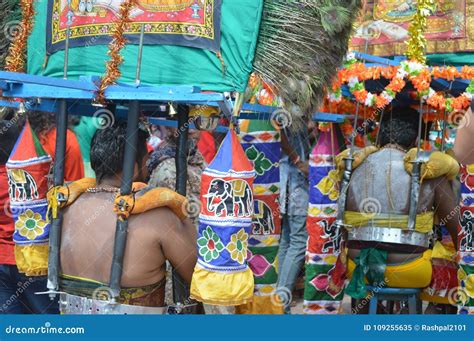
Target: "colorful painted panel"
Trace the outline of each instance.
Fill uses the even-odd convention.
[[[227,91],[245,91],[252,67],[263,7],[263,0],[241,0],[237,1],[195,0],[185,10],[165,11],[147,9],[143,6],[155,7],[159,3],[178,3],[177,1],[149,0],[138,0],[141,4],[134,10],[133,15],[137,14],[137,10],[144,11],[151,19],[134,16],[129,29],[134,32],[126,36],[131,40],[121,52],[124,61],[120,68],[122,75],[119,82],[134,83],[137,69],[137,57],[139,48],[137,41],[141,27],[140,22],[144,24],[145,36],[141,68],[141,83],[148,85],[195,86],[203,90],[222,92]],[[74,14],[72,18],[72,38],[68,61],[68,79],[77,79],[84,76],[100,76],[104,74],[109,46],[105,43],[109,40],[110,22],[115,20],[116,15],[114,11],[122,0],[111,0],[106,3],[102,0],[71,0]],[[53,6],[48,1],[35,1],[35,11],[34,26],[28,44],[28,73],[38,75],[62,78],[64,65],[64,38],[65,8],[66,0],[54,0],[55,6],[63,9],[53,14]],[[85,4],[87,15],[80,14]],[[181,0],[182,4],[187,5],[190,0]],[[194,19],[196,6],[200,6]],[[56,26],[49,25],[55,19]],[[88,13],[88,8],[93,8],[92,12]],[[91,25],[83,26],[84,21]],[[214,14],[211,18],[209,10]],[[96,32],[102,30],[107,32]]]
[[[47,273],[48,258],[49,222],[47,215],[47,209],[48,205],[46,197],[48,189],[47,176],[50,170],[52,159],[45,152],[34,132],[27,122],[14,148],[6,165],[7,170],[11,211],[15,222],[15,229],[13,237],[15,244],[15,256],[18,270],[29,276],[43,275]]]
[[[249,237],[252,227],[252,218],[254,207],[252,188],[254,173],[253,167],[246,157],[234,131],[230,130],[223,142],[215,158],[203,172],[201,184],[201,212],[199,218],[199,227],[197,243],[198,261],[193,276],[191,286],[191,297],[205,303],[215,305],[237,305],[247,303],[252,299],[254,287],[253,275],[247,264]]]
[[[237,312],[243,314],[269,314],[282,313],[282,306],[275,297],[277,280],[279,239],[281,232],[281,220],[279,206],[279,165],[281,154],[280,133],[273,127],[269,121],[249,120],[241,120],[240,124],[241,132],[240,139],[246,155],[254,165],[256,176],[254,183],[254,213],[252,221],[252,231],[249,241],[249,265],[253,272],[255,281],[254,301],[238,308]]]
[[[305,261],[304,313],[309,314],[337,314],[340,309],[343,293],[346,265],[343,249],[341,245],[342,241],[342,232],[335,225],[337,206],[337,199],[339,194],[338,181],[333,161],[334,155],[338,153],[338,144],[335,135],[330,132],[322,131],[319,139],[310,156],[309,185],[310,183],[308,215],[307,221],[308,239]]]
[[[474,203],[473,199],[474,187],[474,165],[464,165],[461,169],[461,199],[460,224],[458,230],[458,246],[459,268],[458,272],[459,286],[458,291],[459,305],[458,314],[474,314],[474,249],[473,234],[474,230],[473,226],[474,222]]]
[[[404,54],[406,47],[405,42],[408,38],[408,28],[417,9],[417,0],[366,0],[359,19],[351,43],[353,49],[362,52],[366,52],[370,54],[387,56]],[[426,37],[428,41],[426,53],[448,53],[474,50],[474,0],[453,0],[451,1],[435,1],[435,10],[428,19]],[[367,43],[368,49],[364,51]]]
[[[138,0],[138,6],[132,10],[131,17],[132,23],[127,31],[127,37],[130,43],[134,44],[138,43],[142,25],[144,25],[144,44],[156,44],[179,45],[219,51],[220,43],[221,0],[177,0],[172,2],[165,0]],[[65,48],[67,22],[70,24],[70,47],[76,47],[106,44],[111,40],[110,36],[113,30],[113,24],[118,18],[119,10],[122,0],[72,0],[69,7],[67,1],[55,0],[48,0],[47,50],[50,54]]]

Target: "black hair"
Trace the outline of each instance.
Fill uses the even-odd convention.
[[[416,110],[409,107],[394,107],[392,113],[386,112],[382,120],[380,130],[379,141],[381,146],[392,143],[397,144],[407,149],[414,145],[418,137],[419,119],[419,112]]]
[[[29,111],[26,116],[31,126],[31,127],[38,136],[47,134],[48,132],[56,126],[55,113],[49,113],[38,111]]]
[[[95,171],[97,180],[99,182],[106,177],[113,176],[120,172],[123,167],[125,144],[126,146],[126,122],[122,122],[116,121],[112,126],[104,129],[98,129],[95,133],[92,140],[90,154],[91,167]],[[138,136],[136,158],[136,163],[140,165],[143,159],[148,154],[146,142],[148,137],[148,133],[141,129],[137,129]]]
[[[10,155],[19,136],[19,131],[17,125],[12,121],[1,120],[0,123],[0,164],[4,164],[7,162]]]

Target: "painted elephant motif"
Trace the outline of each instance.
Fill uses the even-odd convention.
[[[252,219],[253,233],[255,235],[267,235],[275,233],[275,227],[274,218],[272,212],[270,208],[264,201],[260,200],[255,200],[253,221]]]
[[[7,172],[9,188],[9,195],[11,200],[22,201],[38,199],[39,197],[38,188],[36,183],[32,175],[26,171],[22,169],[9,169]]]
[[[204,195],[207,201],[207,210],[210,212],[215,212],[216,216],[247,217],[253,215],[253,196],[252,189],[246,181],[240,179],[228,181],[220,179],[213,179],[210,184],[207,194]]]

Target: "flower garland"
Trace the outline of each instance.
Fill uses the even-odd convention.
[[[5,70],[12,72],[25,72],[25,54],[27,43],[28,38],[31,33],[33,27],[35,14],[34,7],[34,1],[30,0],[21,0],[20,5],[21,5],[22,19],[20,23],[20,28],[18,33],[9,49],[8,55],[5,60]]]
[[[402,61],[398,67],[391,66],[386,68],[378,67],[373,67],[367,68],[363,63],[355,62],[348,62],[348,67],[339,71],[337,79],[328,93],[328,98],[330,102],[340,102],[342,97],[341,84],[347,84],[351,93],[358,102],[370,107],[381,109],[388,105],[403,88],[406,84],[405,79],[409,80],[417,91],[417,95],[423,99],[425,103],[436,109],[443,110],[450,112],[457,110],[464,110],[469,106],[474,94],[474,67],[469,66],[465,66],[460,70],[454,67],[434,67],[431,71],[427,66],[415,61]],[[457,97],[447,98],[441,93],[436,92],[429,86],[433,78],[442,78],[451,81],[457,78],[472,80],[464,93]],[[382,77],[391,81],[380,94],[372,94],[365,89],[364,81],[371,79],[379,79]]]
[[[120,66],[123,62],[123,58],[120,53],[127,41],[124,35],[125,30],[130,22],[130,13],[133,7],[137,5],[137,0],[126,0],[120,5],[119,14],[119,19],[114,24],[112,35],[112,40],[109,45],[109,51],[106,53],[111,57],[106,63],[106,70],[104,75],[99,81],[97,93],[96,102],[104,104],[106,101],[105,96],[105,92],[108,87],[113,84],[121,77]]]

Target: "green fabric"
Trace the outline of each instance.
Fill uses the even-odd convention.
[[[143,84],[162,85],[187,85],[200,86],[203,90],[224,91],[245,91],[252,66],[262,12],[263,0],[223,0],[222,7],[221,40],[221,53],[225,63],[226,71],[224,76],[221,62],[213,52],[199,49],[179,46],[157,45],[144,45],[141,75]],[[63,76],[64,51],[58,51],[50,56],[46,69],[42,70],[46,55],[46,23],[47,1],[37,1],[36,6],[36,14],[34,29],[29,39],[28,50],[28,72],[32,74],[59,77]],[[96,45],[87,47],[71,48],[69,54],[69,66],[68,77],[75,80],[80,76],[90,75],[101,76],[105,69],[105,61],[109,58],[106,54],[108,49],[108,45]],[[138,45],[127,45],[122,52],[124,63],[121,68],[123,78],[119,81],[126,82],[134,82],[138,50]]]
[[[450,54],[438,54],[428,55],[427,58],[428,65],[432,66],[437,65],[445,66],[446,65],[451,66],[455,66],[474,65],[474,59],[472,53],[454,53]]]
[[[323,275],[330,276],[329,273],[331,269],[333,269],[334,265],[326,264],[328,265],[314,264],[305,264],[305,278],[304,300],[307,301],[339,301],[343,299],[344,293],[344,289],[335,297],[331,296],[328,292],[329,288],[323,291],[317,290],[311,281],[319,275]],[[328,281],[330,280],[328,277]]]
[[[365,282],[365,278],[366,276],[370,285],[377,286],[383,286],[385,282],[385,270],[387,262],[387,251],[374,248],[368,248],[366,249],[362,249],[359,254],[354,260],[356,267],[352,275],[352,278],[346,289],[346,293],[350,296],[356,299],[362,299],[366,297],[368,293]]]
[[[270,120],[262,120],[258,119],[260,120],[249,120],[249,124],[248,131],[249,132],[266,131],[271,132],[275,131],[275,128]],[[278,140],[278,135],[277,138]]]
[[[78,142],[80,146],[82,157],[84,162],[90,162],[90,147],[92,139],[99,125],[99,118],[82,116],[78,125],[74,126],[73,130],[77,138]]]
[[[251,251],[253,255],[260,255],[264,256],[268,263],[274,264],[278,253],[278,246],[264,247],[253,247],[249,246],[249,250]],[[276,283],[278,277],[277,270],[273,264],[265,273],[263,276],[259,277],[255,276],[255,284],[271,284]]]
[[[37,157],[41,157],[47,155],[45,151],[36,134],[32,128],[31,131],[31,132],[34,143],[36,153]]]

